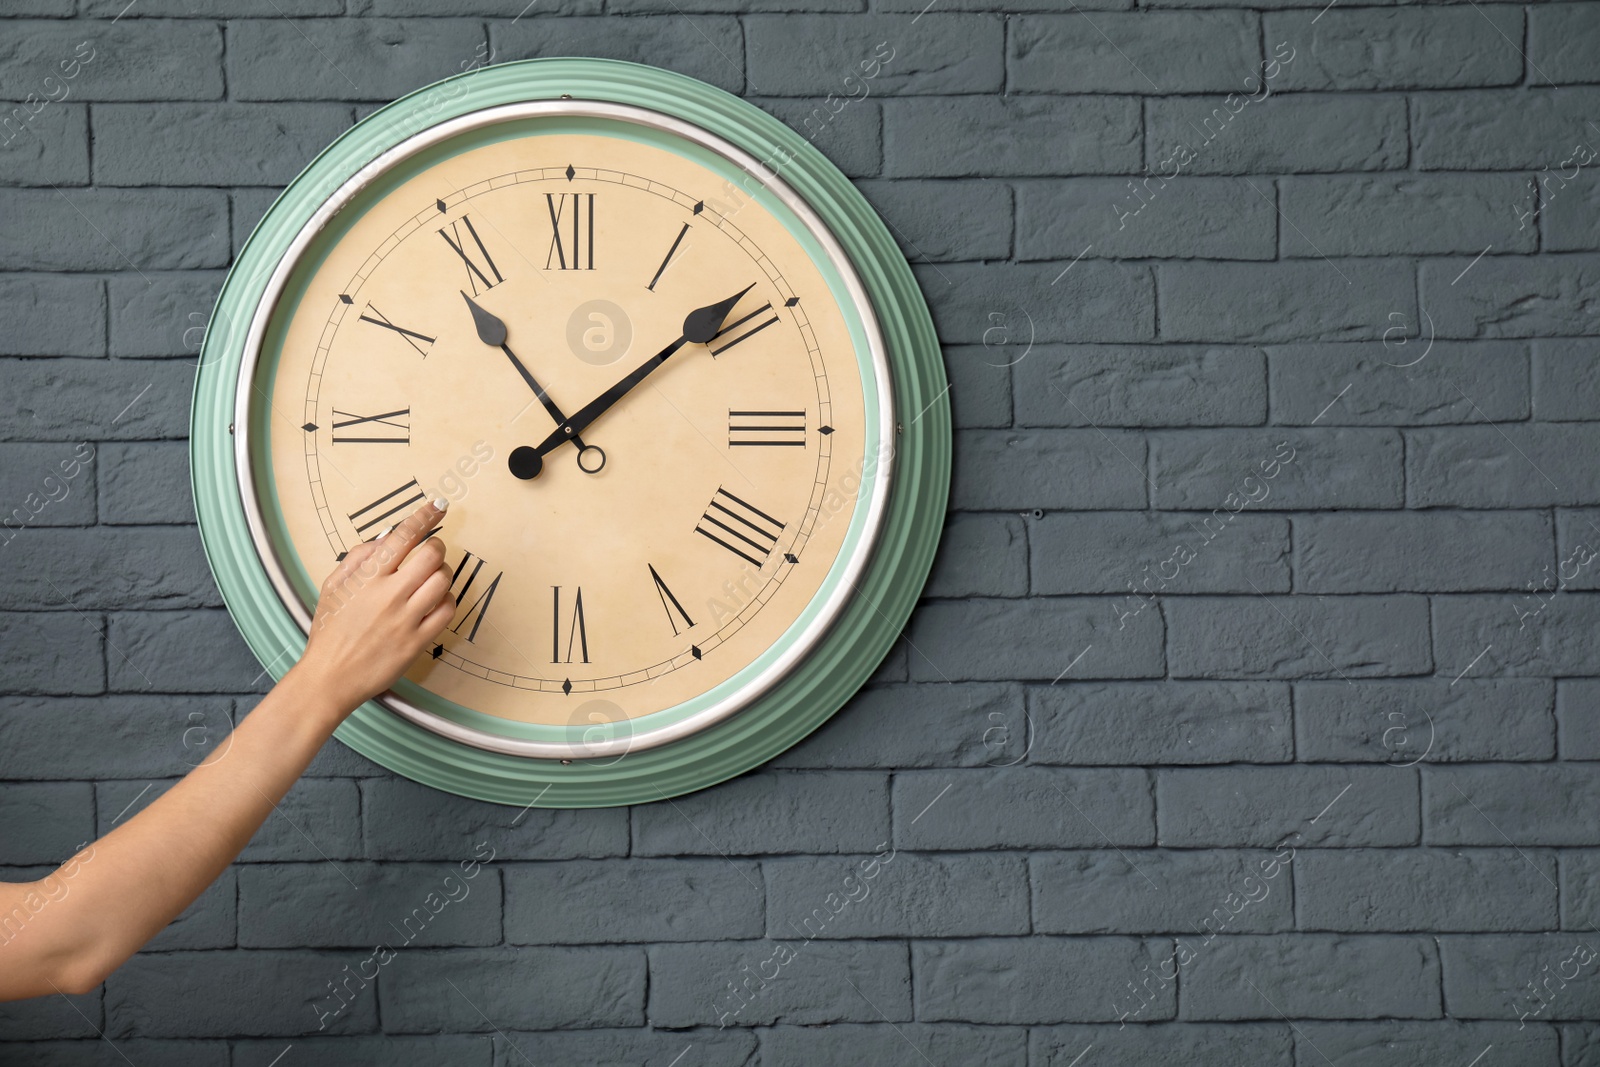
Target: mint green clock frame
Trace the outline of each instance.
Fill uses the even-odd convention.
[[[883,660],[909,616],[933,562],[949,491],[951,434],[947,384],[934,327],[912,273],[884,225],[855,188],[810,142],[755,106],[694,79],[638,64],[588,59],[543,59],[504,64],[465,73],[414,92],[364,119],[322,152],[282,194],[253,232],[222,287],[202,351],[192,408],[191,469],[203,545],[227,606],[246,642],[274,676],[280,678],[304,648],[305,634],[274,588],[249,531],[235,459],[232,421],[247,330],[288,247],[330,196],[385,152],[428,127],[487,108],[533,100],[594,100],[645,108],[699,126],[763,162],[781,161],[781,178],[821,218],[852,264],[875,315],[892,376],[896,426],[890,494],[872,554],[851,598],[808,656],[742,710],[715,725],[659,747],[594,759],[538,759],[479,749],[445,738],[371,701],[355,711],[335,733],[347,746],[401,775],[448,792],[507,805],[570,808],[649,802],[704,788],[767,762],[815,729],[845,703]]]

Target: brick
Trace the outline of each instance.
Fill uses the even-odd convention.
[[[1010,324],[1019,340],[1024,334],[1038,342],[1075,340],[1116,342],[1150,340],[1154,336],[1155,286],[1150,269],[1142,265],[1105,261],[1078,262],[1029,265],[1007,263],[934,265],[918,263],[914,271],[928,300],[939,335],[945,342],[980,343],[996,336],[992,331],[1002,323]]]
[[[688,75],[737,94],[745,88],[744,50],[738,21],[728,17],[686,18],[666,15],[623,18],[587,17],[554,20],[536,19],[490,24],[490,47],[499,62],[547,56],[587,56],[647,63]]]
[[[5,17],[18,17],[30,15],[65,18],[75,14],[76,0],[18,0],[18,2],[11,4],[4,13]]]
[[[1600,332],[1591,310],[1600,295],[1600,255],[1569,254],[1531,257],[1487,256],[1473,265],[1470,257],[1424,261],[1418,271],[1419,292],[1446,336],[1467,338],[1531,337],[1541,335],[1592,335]]]
[[[1563,158],[1570,156],[1576,136],[1588,141],[1586,121],[1600,106],[1600,88],[1556,89],[1534,87],[1544,80],[1535,74],[1529,88],[1420,93],[1411,96],[1411,119],[1418,170],[1512,170],[1523,168],[1556,167]]]
[[[768,0],[684,0],[674,9],[674,0],[610,0],[605,6],[606,12],[614,14],[747,14],[759,12],[861,12],[866,6],[864,0]],[[594,5],[594,14],[600,14],[599,0],[590,0]],[[425,0],[410,0],[422,4]]]
[[[619,808],[589,809],[528,808],[524,813],[510,806],[496,805],[448,794],[402,779],[381,778],[361,783],[363,834],[369,858],[387,860],[442,860],[454,862],[471,857],[482,842],[494,849],[498,860],[559,859],[624,855],[629,845],[627,811]]]
[[[0,393],[0,439],[46,441],[122,440],[186,436],[189,424],[189,407],[193,391],[194,367],[181,364],[121,364],[90,360],[0,360],[0,376],[9,386]]]
[[[100,105],[94,115],[96,183],[115,186],[265,184],[283,183],[292,179],[319,152],[350,125],[350,108],[333,104],[271,105],[220,103],[138,105]],[[308,66],[302,63],[289,69],[302,78]],[[225,221],[219,236],[228,238]]]
[[[1007,685],[943,684],[891,685],[864,688],[820,729],[775,760],[772,766],[786,768],[969,767],[1006,765],[1019,761],[1027,750],[1028,735],[1020,687]],[[903,729],[905,723],[915,719],[917,729]]]
[[[824,98],[796,99],[751,97],[747,100],[781,120],[792,129],[804,135],[846,175],[852,178],[872,177],[882,173],[882,113],[878,102],[869,100],[854,103],[834,114]],[[823,115],[832,115],[820,129],[816,126],[819,109]],[[814,121],[810,129],[805,125],[808,117]]]
[[[405,1036],[385,1035],[380,1037],[311,1038],[294,1041],[295,1067],[343,1067],[356,1063],[382,1063],[391,1067],[435,1067],[440,1064],[449,1064],[453,1067],[493,1067],[494,1036]],[[282,1040],[251,1040],[233,1042],[233,1067],[273,1067],[272,1058],[285,1052]]]
[[[1204,767],[1157,770],[1156,799],[1160,827],[1159,844],[1171,847],[1274,847],[1278,845],[1333,847],[1413,845],[1419,841],[1418,788],[1416,771],[1390,767],[1301,765],[1277,767]]]
[[[32,1041],[41,1039],[91,1036],[93,1028],[102,1025],[101,992],[97,989],[89,994],[54,996],[0,1004],[0,1041]]]
[[[61,77],[75,101],[157,100],[162,101],[218,99],[223,96],[221,31],[216,23],[136,19],[114,22],[11,21],[0,52],[0,100],[20,100],[42,88],[42,79],[49,74]]]
[[[1496,342],[1433,342],[1431,338],[1407,337],[1396,331],[1377,349],[1370,343],[1284,346],[1266,349],[1270,372],[1272,422],[1281,424],[1336,426],[1343,425],[1403,426],[1525,420],[1529,415],[1528,350],[1523,344]],[[1388,317],[1391,331],[1406,329],[1397,314]]]
[[[7,328],[0,336],[0,355],[39,356],[44,355],[97,357],[106,354],[105,326],[106,299],[100,279],[75,276],[32,275],[11,274],[0,277],[0,306],[6,316]]]
[[[1163,625],[1155,612],[1117,624],[1128,609],[1107,599],[1065,599],[993,600],[975,599],[933,602],[924,606],[912,620],[911,639],[921,655],[911,665],[915,681],[1053,681],[1070,671],[1073,679],[1160,677],[1163,672]]]
[[[470,2],[453,5],[450,10],[452,14],[514,17],[528,13],[525,0],[476,0]],[[387,15],[434,17],[440,13],[438,6],[426,0],[361,0],[371,6],[372,14]],[[536,17],[541,18],[551,15],[587,14],[599,14],[601,10],[600,0],[557,0],[548,7],[541,6]],[[349,14],[358,14],[359,4],[352,4]]]
[[[910,1024],[894,1027],[846,1024],[820,1027],[775,1027],[762,1032],[761,1061],[764,1067],[807,1067],[821,1063],[870,1063],[884,1067],[925,1067],[926,1063],[1026,1063],[1026,1031],[1019,1028],[974,1027],[938,1024]]]
[[[241,862],[303,862],[326,866],[336,879],[347,864],[338,863],[361,857],[358,790],[354,781],[331,779],[302,779],[282,798],[240,854]],[[100,783],[96,793],[99,831],[106,834],[146,808],[177,782],[171,780],[154,782],[131,780]],[[338,884],[348,887],[349,883],[340,879]]]
[[[1600,504],[1600,431],[1590,425],[1532,425],[1514,426],[1477,426],[1408,431],[1407,436],[1407,471],[1408,503],[1414,507],[1533,507]],[[1537,573],[1529,573],[1528,581],[1538,577]]]
[[[873,851],[889,840],[889,794],[885,774],[841,772],[796,773],[763,771],[749,774],[711,790],[676,798],[670,803],[633,808],[632,856],[696,855],[747,855],[797,853],[852,853]]]
[[[1149,436],[1153,505],[1165,509],[1208,509],[1216,513],[1205,530],[1214,538],[1222,536],[1217,525],[1247,510],[1283,510],[1325,508],[1400,508],[1404,502],[1403,448],[1400,434],[1388,429],[1270,429],[1255,431],[1204,430],[1159,432]]]
[[[1432,671],[1427,600],[1421,596],[1389,596],[1297,598],[1287,597],[1187,597],[1170,599],[1165,606],[1169,636],[1169,666],[1173,677],[1222,678],[1354,678],[1424,674]]]
[[[1178,93],[1234,90],[1240,79],[1258,68],[1258,18],[1252,11],[1126,13],[1101,15],[1093,20],[1094,32],[1086,33],[1082,17],[1076,13],[1022,16],[1012,23],[1008,43],[1008,91],[1016,93]]]
[[[1300,929],[1365,933],[1423,931],[1534,931],[1554,928],[1558,916],[1553,853],[1522,854],[1511,848],[1478,850],[1422,849],[1415,850],[1365,849],[1306,850],[1295,861],[1295,897]]]
[[[916,1015],[919,1021],[953,1021],[1012,1025],[1115,1021],[1115,996],[1105,992],[1122,975],[1132,976],[1140,967],[1151,967],[1171,953],[1170,942],[1124,938],[1062,938],[1037,936],[1025,939],[978,939],[959,941],[920,941],[912,943],[912,964],[916,978]],[[1176,989],[1168,984],[1153,992],[1153,1005],[1141,1015],[1141,1021],[1173,1018],[1176,1006]]]
[[[232,700],[224,697],[121,696],[113,701],[76,698],[20,697],[0,699],[0,779],[15,780],[89,778],[104,779],[127,778],[145,780],[184,774],[217,747],[231,729]]]
[[[1164,345],[1154,346],[1039,345],[1014,367],[1017,423],[1026,426],[1114,426],[1147,427],[1258,425],[1267,420],[1267,363],[1260,349],[1249,347]]]
[[[886,941],[814,941],[792,939],[656,945],[650,948],[650,1023],[656,1027],[686,1027],[698,1025],[745,1026],[902,1022],[912,1019],[910,965],[904,944]]]
[[[219,609],[194,611],[120,612],[110,615],[107,633],[109,685],[114,692],[240,693],[271,685],[271,676],[247,647],[227,614]],[[278,657],[280,671],[292,663],[293,652]]]
[[[1541,340],[1532,343],[1532,391],[1534,416],[1541,421],[1588,421],[1600,407],[1600,341],[1573,339]]]
[[[71,191],[17,189],[0,192],[0,256],[17,269],[68,270],[182,269],[225,266],[229,257],[226,196],[214,191],[92,189]]]
[[[1600,681],[1585,679],[1564,679],[1556,683],[1555,701],[1558,724],[1560,757],[1564,760],[1600,760]]]
[[[1592,931],[1600,920],[1600,882],[1596,882],[1596,875],[1600,873],[1600,853],[1592,850],[1566,850],[1560,853],[1561,909],[1560,928]],[[1553,929],[1556,924],[1547,924],[1546,929]]]
[[[953,425],[958,428],[990,428],[1010,426],[1012,421],[1011,372],[1011,353],[1003,345],[989,346],[950,345],[944,348],[945,368],[950,384],[949,395]]]
[[[1269,96],[1259,100],[1217,96],[1151,99],[1146,106],[1146,157],[1156,174],[1169,177],[1179,174],[1283,174],[1404,169],[1408,161],[1406,106],[1401,97],[1323,94]],[[1303,136],[1307,128],[1320,131],[1316,139]]]
[[[240,101],[303,101],[307,99],[361,99],[386,102],[446,77],[482,65],[488,46],[481,22],[458,19],[322,19],[298,23],[284,18],[232,20],[227,27],[227,83],[230,98]],[[293,114],[293,109],[279,108],[263,114]]]
[[[550,862],[509,866],[505,871],[506,941],[518,945],[666,942],[760,937],[764,929],[762,870],[752,863],[734,864],[720,858],[701,860],[619,860]]]
[[[1201,524],[1206,515],[1168,512],[1060,512],[1029,523],[1029,547],[1035,594],[1129,593],[1131,589],[1143,598],[1155,593],[1289,592],[1290,586],[1290,541],[1288,520],[1274,515],[1241,515],[1235,519],[1225,547],[1210,548]]]
[[[97,1036],[86,1040],[31,1043],[26,1051],[32,1067],[109,1067],[127,1062],[122,1057],[139,1057],[131,1062],[172,1064],[176,1067],[229,1067],[229,1045],[224,1041],[164,1040],[118,1041],[115,1047]],[[77,1032],[88,1030],[82,1019],[63,1003],[62,1007],[77,1023]]]
[[[1053,430],[997,431],[976,430],[957,433],[951,495],[952,507],[977,510],[1017,510],[1043,508],[1142,508],[1146,501],[1144,472],[1145,442],[1133,434],[1107,434],[1093,430]]]
[[[1246,935],[1220,939],[1197,951],[1184,982],[1181,1018],[1229,1020],[1281,1016],[1295,1019],[1440,1018],[1440,952],[1430,940],[1419,938],[1295,934],[1291,935]]]
[[[1600,1059],[1600,1029],[1595,1028],[1592,1023],[1579,1026],[1565,1026],[1560,1028],[1560,1041],[1566,1051],[1568,1067],[1593,1067]],[[1535,1030],[1554,1032],[1555,1027],[1535,1025]],[[1518,1026],[1526,1026],[1525,1021]]]
[[[1600,845],[1600,831],[1591,815],[1600,801],[1600,769],[1586,764],[1490,764],[1429,767],[1424,773],[1423,816],[1427,843],[1437,845]]]
[[[1004,23],[998,16],[933,13],[912,24],[894,15],[868,14],[845,20],[828,15],[749,15],[743,20],[751,89],[766,95],[789,96],[833,94],[844,99],[869,93],[873,95],[995,93],[1005,84]]]
[[[1006,259],[1010,254],[1012,235],[1012,202],[1010,188],[997,182],[877,180],[857,182],[857,187],[888,226],[905,256],[912,260],[936,262]]]
[[[1086,770],[1037,767],[958,771],[904,771],[895,776],[895,847],[922,850],[956,850],[1014,848],[1058,848],[1150,845],[1154,840],[1154,797],[1147,774],[1141,770]]]
[[[321,15],[326,16],[344,14],[344,7],[340,0],[143,0],[134,8],[125,12],[126,0],[83,0],[81,14],[107,18],[148,18],[160,16],[236,18],[279,14],[273,7],[280,9],[283,16]]]
[[[1132,173],[1140,167],[1139,104],[1132,97],[1090,96],[1051,98],[969,96],[944,98],[895,99],[884,102],[884,172],[891,177],[989,177]]]
[[[1580,3],[1549,10],[1533,9],[1529,13],[1526,43],[1530,65],[1541,83],[1593,83],[1600,80],[1600,65],[1595,58],[1600,48],[1600,31],[1597,27],[1600,6]]]
[[[498,1056],[496,1067],[526,1066],[529,1058],[538,1057],[532,1062],[558,1064],[665,1064],[692,1045],[697,1063],[712,1067],[746,1067],[755,1060],[757,1040],[755,1032],[747,1029],[678,1031],[636,1028],[632,1029],[598,1029],[499,1034],[491,1037]]]
[[[0,548],[7,549],[19,538],[18,531],[26,527],[82,526],[94,523],[96,515],[96,489],[94,472],[85,468],[103,458],[104,448],[96,455],[92,445],[83,442],[74,447],[61,443],[37,444],[0,444],[0,521]]]
[[[990,596],[1025,596],[1028,588],[1028,545],[1021,518],[1009,515],[955,513],[947,518],[939,550],[924,595],[937,597]]]
[[[1461,592],[1516,589],[1555,550],[1553,531],[1548,515],[1541,512],[1466,513],[1401,511],[1310,515],[1295,520],[1295,570],[1297,591],[1306,593]]]
[[[1265,1067],[1293,1067],[1293,1035],[1289,1026],[1272,1023],[1233,1025],[1173,1023],[1126,1026],[1066,1026],[1030,1029],[1030,1062],[1037,1067],[1072,1067],[1071,1061],[1087,1047],[1094,1047],[1097,1067],[1138,1067],[1170,1058],[1189,1067],[1233,1067],[1240,1062]]]
[[[195,522],[195,510],[189,476],[188,449],[185,442],[150,442],[146,443],[109,443],[102,446],[98,455],[99,496],[103,522],[110,525],[133,524],[185,524]]]
[[[122,357],[184,357],[190,365],[198,365],[200,352],[224,275],[219,272],[166,273],[148,271],[144,277],[116,275],[109,282],[111,355]]]
[[[1022,856],[970,855],[917,855],[898,851],[885,860],[875,856],[831,858],[801,857],[768,861],[764,864],[767,887],[766,927],[769,938],[835,939],[858,937],[961,937],[1029,934],[1028,873]]]
[[[104,642],[102,624],[98,616],[81,616],[73,612],[19,613],[0,612],[0,646],[6,650],[4,669],[0,676],[0,692],[19,694],[96,694],[105,690]]]
[[[1189,934],[1217,914],[1215,929],[1231,934],[1280,932],[1295,929],[1294,896],[1288,877],[1269,851],[1087,851],[1036,854],[1030,858],[1035,932],[1050,934]]]
[[[256,225],[260,222],[281,191],[275,188],[248,188],[233,190],[231,195],[232,217],[232,247],[236,257]],[[205,326],[203,320],[190,324]]]
[[[139,954],[106,979],[105,992],[108,1037],[219,1037],[292,1036],[318,1032],[318,1001],[333,994],[321,992],[326,984],[343,977],[342,969],[351,962],[351,953],[214,951]],[[325,1019],[326,1030],[336,1033],[374,1032],[377,1026],[375,998],[362,994],[347,1004],[341,1014]],[[285,995],[285,991],[300,991],[298,995]]]
[[[8,784],[0,794],[0,824],[7,826],[7,833],[0,845],[0,862],[8,865],[61,864],[95,838],[93,785],[85,782]]]
[[[1600,205],[1600,184],[1595,181],[1593,171],[1568,173],[1568,167],[1583,167],[1588,160],[1590,166],[1599,153],[1591,142],[1583,141],[1561,152],[1551,152],[1552,160],[1544,164],[1534,178],[1539,190],[1537,223],[1541,234],[1540,247],[1545,251],[1600,251],[1600,221],[1595,214]],[[1532,227],[1534,220],[1528,217],[1534,207],[1530,200],[1525,200],[1512,207],[1520,225]]]
[[[1160,681],[1146,683],[1078,684],[1032,688],[1027,692],[1033,743],[1028,755],[1032,764],[1109,765],[1247,763],[1285,763],[1293,757],[1289,688],[1277,683],[1205,683]]]
[[[1015,3],[1002,3],[998,0],[941,0],[940,9],[947,11],[996,11],[1009,14],[1030,11],[1054,11],[1059,10],[1055,0],[1019,0]],[[918,14],[927,6],[925,0],[879,0],[874,9],[879,11]],[[1125,10],[1132,6],[1132,0],[1088,0],[1079,7],[1085,10]]]
[[[1083,254],[1091,258],[1146,258],[1271,259],[1275,257],[1277,220],[1271,200],[1262,197],[1242,180],[1192,177],[1169,181],[1157,175],[1141,179],[1087,178],[1020,182],[1017,187],[1017,260],[1069,260]]]
[[[1491,244],[1498,252],[1533,252],[1537,237],[1532,227],[1520,227],[1510,206],[1532,197],[1532,185],[1523,175],[1432,175],[1402,176],[1379,175],[1285,177],[1279,184],[1281,211],[1294,222],[1281,230],[1282,253],[1289,257],[1362,256],[1463,253],[1475,256]]]
[[[1227,342],[1268,342],[1378,339],[1396,311],[1416,322],[1411,267],[1403,262],[1319,259],[1314,261],[1262,263],[1166,263],[1155,271],[1161,306],[1161,331],[1164,338],[1180,341]]]
[[[86,106],[77,103],[41,101],[36,101],[0,106],[0,114],[7,116],[7,125],[0,126],[0,184],[30,186],[81,186],[89,183],[88,114]]]
[[[1364,1023],[1312,1022],[1295,1024],[1299,1063],[1327,1063],[1335,1067],[1408,1067],[1424,1063],[1466,1063],[1492,1045],[1511,1062],[1529,1067],[1558,1067],[1560,1055],[1555,1028],[1533,1024],[1526,1027],[1442,1020],[1434,1022],[1377,1021]]]
[[[487,42],[481,22],[440,18],[400,20],[369,18],[299,21],[284,18],[240,19],[228,22],[227,68],[229,97],[235,100],[335,100],[354,99],[387,101],[479,64],[487,53]],[[291,109],[276,108],[274,114],[292,113]]]
[[[22,530],[6,546],[8,567],[0,580],[0,608],[20,610],[69,608],[76,611],[146,607],[182,608],[222,605],[196,532],[191,526],[171,528]]]
[[[239,945],[248,948],[370,948],[382,944],[397,950],[456,945],[480,946],[498,944],[501,939],[501,872],[477,861],[492,852],[464,856],[459,864],[405,864],[331,863],[243,865],[239,867]]]
[[[1554,688],[1550,682],[1536,679],[1462,679],[1453,683],[1444,679],[1344,682],[1299,682],[1295,688],[1296,750],[1300,759],[1313,762],[1383,762],[1404,765],[1426,760],[1433,762],[1547,760],[1555,757]]]
[[[1352,90],[1435,88],[1515,85],[1523,79],[1523,62],[1516,43],[1522,40],[1521,8],[1508,5],[1478,5],[1477,9],[1465,7],[1330,10],[1320,18],[1313,10],[1276,12],[1264,16],[1265,40],[1294,42],[1293,59],[1285,64],[1275,87],[1284,90],[1329,89]]]
[[[1454,677],[1470,668],[1473,676],[1498,675],[1539,677],[1600,674],[1600,656],[1587,636],[1589,626],[1600,625],[1600,597],[1584,592],[1561,592],[1542,601],[1531,594],[1487,596],[1436,596],[1434,612],[1435,645],[1441,673]]]
[[[1512,1019],[1520,1024],[1566,1020],[1592,1020],[1600,1005],[1600,983],[1595,982],[1594,954],[1600,950],[1600,942],[1588,931],[1581,933],[1517,934],[1443,937],[1438,940],[1445,970],[1443,991],[1446,1008],[1453,1019]]]

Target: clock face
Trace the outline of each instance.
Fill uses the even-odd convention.
[[[437,496],[452,502],[441,530],[458,610],[439,643],[413,665],[389,702],[400,713],[472,744],[535,755],[593,755],[666,741],[727,717],[781,677],[825,630],[872,549],[877,513],[886,497],[889,388],[869,304],[826,230],[779,178],[757,179],[737,151],[684,124],[587,114],[475,120],[394,161],[306,240],[265,323],[246,415],[258,537],[303,620],[317,585],[346,552]],[[727,310],[709,341],[685,340],[690,312],[719,303]]]

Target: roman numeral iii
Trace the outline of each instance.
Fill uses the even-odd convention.
[[[464,264],[475,296],[504,281],[469,216],[465,215],[460,219],[451,223],[449,231],[442,228],[437,231]]]
[[[551,232],[551,242],[547,256],[546,270],[551,269],[553,261],[560,270],[594,270],[594,215],[595,193],[546,194]]]
[[[450,629],[458,635],[470,621],[471,627],[466,636],[467,641],[474,642],[491,605],[503,572],[496,572],[491,579],[484,571],[485,560],[464,550],[461,560],[452,573],[451,591],[456,600],[460,618]]]
[[[729,447],[804,447],[806,443],[806,420],[804,410],[729,410]]]
[[[759,568],[765,563],[786,525],[724,489],[719,488],[694,530],[740,558]]]

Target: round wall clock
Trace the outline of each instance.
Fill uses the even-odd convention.
[[[933,325],[905,261],[863,198],[808,142],[748,103],[686,77],[611,60],[534,60],[477,70],[421,90],[363,120],[316,159],[265,215],[224,284],[204,346],[193,411],[192,464],[203,542],[228,606],[256,656],[280,674],[302,650],[319,583],[346,552],[436,495],[452,501],[442,532],[458,610],[447,631],[386,696],[357,710],[336,736],[393,771],[448,791],[514,805],[587,806],[651,801],[707,786],[769,760],[835,712],[880,662],[909,615],[930,566],[947,497],[950,439],[947,391]]]

